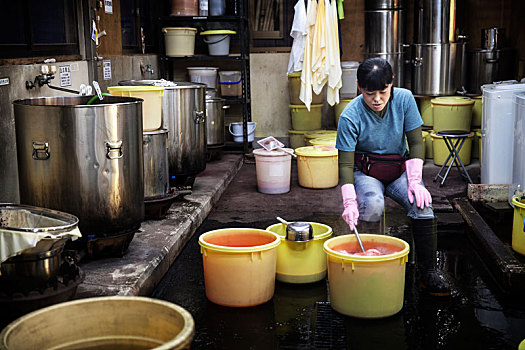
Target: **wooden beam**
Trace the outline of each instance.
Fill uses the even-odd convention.
[[[505,184],[468,184],[467,195],[470,200],[474,202],[507,202],[508,198],[509,185]]]

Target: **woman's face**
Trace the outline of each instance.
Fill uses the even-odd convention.
[[[392,83],[390,83],[384,90],[370,91],[363,89],[359,88],[359,89],[363,96],[363,99],[368,107],[370,107],[373,111],[378,112],[382,111],[385,107],[390,97],[391,93]]]

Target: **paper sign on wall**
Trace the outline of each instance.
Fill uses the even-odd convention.
[[[103,76],[104,80],[110,80],[112,79],[111,66],[111,61],[109,60],[104,60],[103,63]]]
[[[112,0],[104,0],[105,9],[105,13],[112,14],[113,12]]]
[[[63,66],[59,66],[59,72],[60,86],[63,87],[71,86],[72,85],[71,76],[71,67],[70,65],[67,65]]]

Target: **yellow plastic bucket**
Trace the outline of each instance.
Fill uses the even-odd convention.
[[[513,227],[512,236],[512,249],[521,255],[525,255],[525,207],[525,199],[518,200],[517,196],[512,198],[512,203],[514,206]]]
[[[339,103],[335,105],[334,111],[335,115],[335,119],[336,127],[338,126],[338,123],[340,116],[344,109],[352,99],[344,99],[339,101]]]
[[[310,145],[314,146],[318,146],[323,145],[335,147],[336,143],[336,137],[324,137],[320,138],[317,138],[309,140]]]
[[[269,226],[267,230],[277,233],[281,239],[281,243],[277,249],[277,256],[276,279],[283,282],[300,284],[317,282],[325,278],[327,269],[326,261],[326,254],[323,249],[324,242],[332,236],[333,232],[330,226],[319,223],[310,222],[313,228],[313,240],[305,242],[298,242],[286,240],[286,225],[280,223]]]
[[[441,136],[437,136],[435,133],[431,133],[431,135],[433,146],[433,156],[434,164],[439,166],[443,165],[448,156],[450,152]],[[461,160],[465,166],[471,164],[471,156],[472,144],[474,135],[470,135],[472,136],[466,138],[462,147],[459,153]],[[447,167],[450,163],[452,158],[447,162]],[[452,142],[457,142],[453,138]]]
[[[309,112],[305,105],[290,105],[292,125],[293,130],[302,130],[306,131],[317,130],[321,128],[322,114],[322,104],[312,104]]]
[[[429,134],[430,133],[426,131],[422,131],[422,135],[424,148],[424,158],[425,160],[428,156],[427,147],[427,138],[430,138]]]
[[[164,94],[164,87],[150,86],[111,86],[107,88],[111,95],[118,96],[134,97],[143,99],[144,101],[142,105],[143,131],[154,131],[160,129],[162,125],[162,98]]]
[[[434,131],[435,130],[427,130],[429,131],[425,131],[428,133],[424,141],[425,141],[425,157],[428,159],[432,159],[433,157],[433,144],[432,140],[431,135]]]
[[[304,138],[305,131],[292,130],[288,130],[289,134],[290,146],[293,149],[306,146]]]
[[[474,104],[474,100],[468,97],[456,96],[445,96],[431,99],[433,118],[433,129],[437,132],[445,130],[463,130],[467,131],[471,129],[472,111]]]
[[[350,251],[359,251],[359,246],[354,234],[335,237],[328,240],[324,243],[324,249],[327,255],[327,261],[330,301],[333,309],[345,315],[361,318],[381,318],[390,316],[397,313],[402,309],[404,297],[405,273],[406,263],[408,259],[409,247],[408,243],[398,238],[383,235],[365,234],[360,235],[365,249],[387,247],[395,253],[379,256],[358,256],[341,253],[341,248]]]
[[[301,71],[288,74],[289,91],[290,103],[292,105],[304,105],[304,103],[299,99],[301,83]],[[316,95],[312,90],[312,99],[311,104],[323,104],[323,93]],[[302,130],[301,128],[296,130]]]
[[[206,296],[211,301],[220,305],[234,307],[246,307],[258,305],[266,302],[272,298],[274,293],[277,252],[277,248],[281,241],[279,235],[271,231],[249,228],[229,228],[210,231],[201,235],[199,241],[203,258],[204,275]]]
[[[420,97],[418,98],[419,104],[419,109],[421,116],[423,120],[423,125],[426,126],[432,127],[434,123],[433,118],[433,114],[431,100],[433,98],[427,97]]]
[[[195,40],[196,28],[184,27],[166,27],[161,29],[164,34],[166,54],[166,56],[171,57],[193,56],[194,54]]]
[[[297,156],[298,178],[299,185],[308,188],[321,189],[335,187],[338,183],[338,151],[334,147],[328,146],[307,146],[296,149],[295,152]]]
[[[476,102],[474,103],[472,111],[472,116],[471,127],[473,128],[477,128],[481,127],[482,123],[482,96],[476,96],[471,98]]]
[[[194,322],[190,313],[180,306],[161,300],[142,297],[120,296],[79,299],[54,305],[26,314],[5,327],[0,335],[0,349],[147,349],[189,349],[194,335]]]
[[[304,133],[305,144],[306,146],[310,146],[311,145],[310,141],[317,138],[334,138],[338,135],[336,130],[315,130],[313,131],[309,131]]]

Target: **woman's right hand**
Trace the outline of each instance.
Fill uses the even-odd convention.
[[[342,216],[344,220],[349,226],[352,232],[357,224],[359,215],[358,204],[357,202],[355,189],[353,184],[346,184],[341,187],[341,190],[343,201],[344,210]]]

